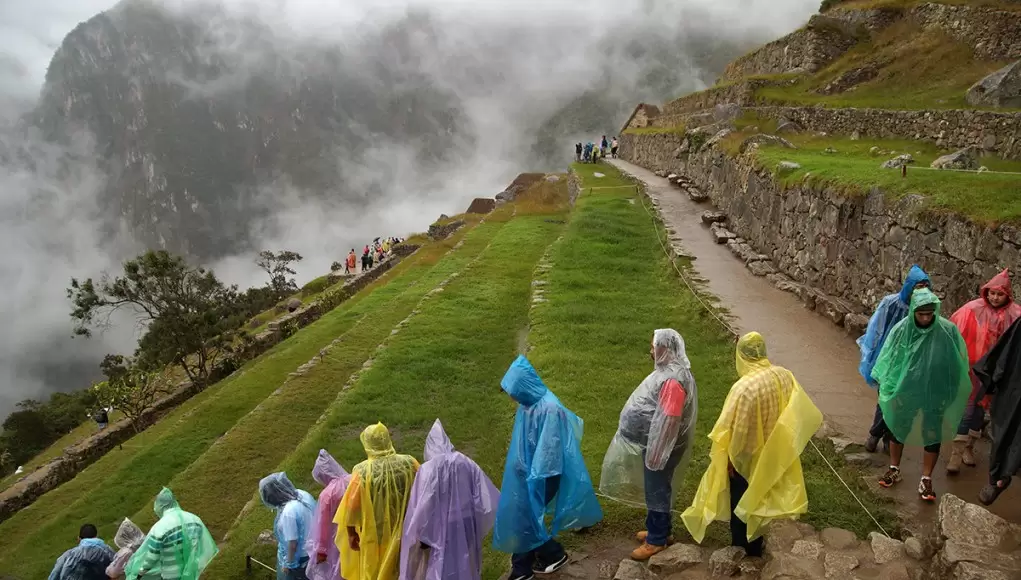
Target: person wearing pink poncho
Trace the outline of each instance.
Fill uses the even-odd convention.
[[[443,429],[441,422],[437,418],[428,436],[425,447],[424,460],[413,485],[405,518],[401,548],[400,580],[479,580],[481,576],[481,550],[483,537],[493,528],[500,493],[485,473],[473,460],[455,450]]]
[[[324,486],[324,490],[320,493],[309,536],[306,542],[306,548],[309,558],[306,574],[310,580],[336,580],[342,578],[340,574],[340,555],[335,540],[338,526],[333,521],[350,480],[350,475],[326,450],[321,449],[312,472],[314,480]]]

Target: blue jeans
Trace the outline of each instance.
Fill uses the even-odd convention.
[[[749,557],[761,557],[763,552],[763,540],[761,536],[751,542],[747,541],[747,524],[733,513],[743,495],[748,490],[748,481],[735,470],[733,474],[729,476],[731,507],[730,528],[733,546],[744,548],[746,553]]]
[[[309,580],[306,574],[306,570],[309,560],[307,557],[300,560],[298,568],[290,569],[280,567],[277,572],[277,580]]]
[[[984,408],[975,401],[967,406],[961,421],[957,430],[957,435],[966,435],[971,431],[981,431],[983,427],[985,412]]]
[[[684,449],[675,449],[662,470],[658,471],[652,471],[646,468],[644,470],[644,488],[647,505],[664,506],[671,506],[672,480],[674,473],[684,454]],[[648,534],[646,543],[656,546],[666,546],[672,529],[672,518],[669,510],[664,512],[650,510],[647,512],[646,527]]]
[[[535,549],[528,552],[513,554],[511,560],[512,564],[511,579],[521,576],[532,576],[534,566],[537,562],[544,567],[557,561],[564,557],[565,551],[560,544],[551,538],[546,543]],[[557,476],[546,480],[546,489],[545,498],[547,506],[554,499],[559,489],[560,478]]]

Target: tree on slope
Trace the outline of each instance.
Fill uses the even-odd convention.
[[[273,289],[279,299],[298,290],[294,277],[297,273],[290,265],[300,261],[304,258],[298,253],[286,250],[275,253],[271,251],[265,250],[260,252],[256,264],[266,272],[270,277],[269,287]]]
[[[148,326],[136,353],[136,362],[149,370],[168,364],[175,364],[181,367],[192,381],[200,384],[205,382],[216,362],[230,355],[234,332],[243,321],[246,312],[239,305],[236,286],[226,286],[210,271],[189,266],[182,258],[163,251],[149,251],[124,264],[124,274],[112,279],[105,275],[98,281],[72,279],[67,294],[73,305],[72,316],[75,335],[91,336],[91,328],[107,326],[111,312],[127,308],[137,315],[140,324]]]
[[[107,355],[101,365],[107,380],[95,384],[92,388],[101,405],[121,412],[127,417],[136,433],[140,432],[145,426],[143,419],[146,411],[154,405],[159,398],[170,393],[170,382],[161,377],[159,373],[147,369],[130,358],[119,355]]]

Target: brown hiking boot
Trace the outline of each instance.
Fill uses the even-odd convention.
[[[631,553],[631,559],[638,561],[645,561],[649,559],[654,555],[665,550],[666,546],[655,546],[647,543],[644,543]]]
[[[976,464],[976,460],[974,456],[974,444],[978,439],[980,437],[981,433],[977,431],[970,431],[966,442],[962,450],[962,461],[964,465],[974,467]]]
[[[963,460],[963,455],[967,441],[956,439],[952,443],[952,451],[947,463],[946,470],[948,474],[957,474],[960,472]]]
[[[636,533],[635,539],[641,543],[645,543],[648,536],[648,531],[643,530]],[[674,536],[669,536],[667,540],[667,546],[674,544],[675,542]]]

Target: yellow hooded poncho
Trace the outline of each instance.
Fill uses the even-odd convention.
[[[405,513],[413,481],[420,464],[412,456],[396,454],[387,429],[381,422],[364,429],[360,437],[368,459],[354,467],[352,477],[333,521],[338,527],[336,542],[340,552],[342,578],[349,580],[397,580],[399,572],[400,547]],[[348,527],[354,528],[359,537],[359,550],[351,549],[348,536]]]
[[[792,518],[807,511],[808,501],[799,455],[822,422],[822,415],[789,370],[771,364],[767,358],[765,341],[760,334],[753,332],[742,337],[738,342],[736,362],[739,379],[731,388],[720,415],[709,437],[712,442],[710,454],[711,463],[703,477],[691,505],[681,517],[695,541],[702,542],[708,524],[715,520],[728,521],[731,516],[728,463],[750,484],[733,513],[746,524],[749,542],[761,535],[763,526],[773,519]]]

